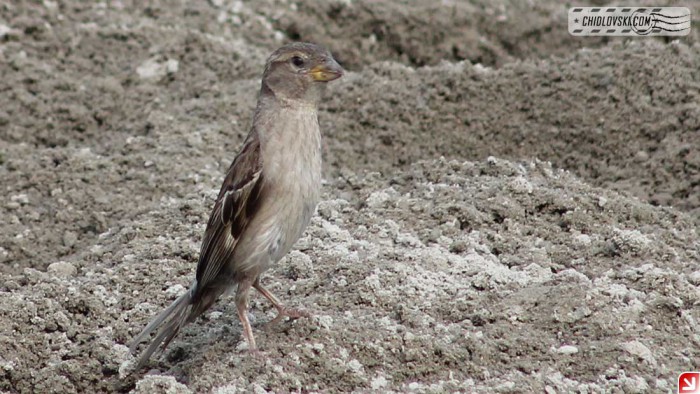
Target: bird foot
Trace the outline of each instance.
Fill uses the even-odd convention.
[[[259,360],[263,360],[266,358],[263,352],[256,348],[252,349],[250,349],[248,350],[250,355],[253,359]]]
[[[282,307],[278,308],[278,313],[276,317],[266,325],[266,328],[270,328],[280,322],[283,318],[288,317],[293,320],[300,318],[307,318],[311,317],[311,313],[305,310],[301,309]]]

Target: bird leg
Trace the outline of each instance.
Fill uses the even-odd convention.
[[[253,335],[252,328],[247,315],[248,305],[248,294],[253,282],[251,279],[245,279],[239,282],[235,297],[235,302],[239,318],[243,328],[243,333],[251,351],[255,352],[257,349],[256,343]]]
[[[261,285],[259,278],[258,277],[252,285],[255,289],[259,291],[262,295],[270,301],[277,310],[278,314],[273,320],[268,323],[268,326],[272,326],[276,324],[285,317],[289,317],[293,319],[304,317],[309,317],[311,316],[309,312],[299,309],[285,307],[271,292]]]

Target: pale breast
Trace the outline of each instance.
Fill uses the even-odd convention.
[[[273,262],[284,256],[303,233],[309,222],[315,210],[320,198],[322,169],[321,150],[321,137],[316,112],[302,111],[295,113],[291,110],[286,123],[286,129],[284,133],[279,133],[281,144],[270,149],[271,157],[276,157],[281,160],[272,160],[276,165],[271,166],[270,189],[274,190],[274,194],[280,196],[279,203],[275,204],[277,213],[273,219],[280,233],[279,247],[272,246],[272,257]]]
[[[321,138],[316,113],[308,111],[296,111],[288,110],[282,112],[273,126],[269,129],[262,147],[263,161],[263,180],[265,184],[265,199],[262,203],[257,216],[248,226],[251,231],[246,231],[238,245],[235,264],[242,268],[258,265],[263,270],[283,257],[303,233],[309,223],[319,201],[321,190]]]

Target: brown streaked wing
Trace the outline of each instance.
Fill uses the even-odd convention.
[[[200,256],[196,276],[198,287],[203,289],[217,281],[217,276],[223,267],[232,259],[236,244],[241,234],[258,208],[262,189],[262,163],[260,153],[260,145],[257,134],[253,131],[246,141],[241,151],[231,164],[220,191],[208,222],[200,252]]]

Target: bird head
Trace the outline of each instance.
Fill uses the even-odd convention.
[[[340,78],[343,74],[344,70],[336,61],[328,50],[320,45],[296,42],[284,46],[275,51],[268,59],[263,76],[262,87],[262,94],[272,95],[279,100],[286,102],[309,104],[317,105],[320,100],[322,92],[328,82]]]

